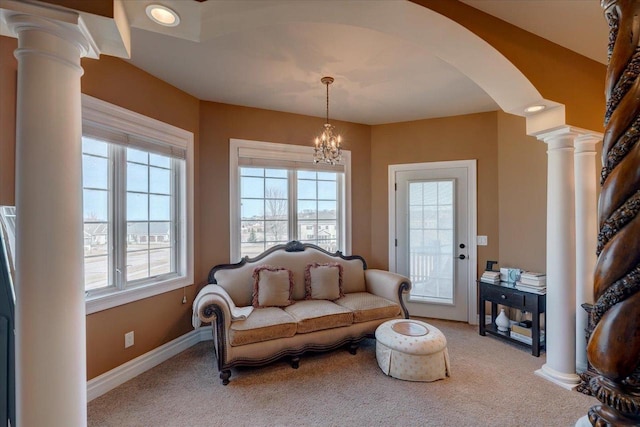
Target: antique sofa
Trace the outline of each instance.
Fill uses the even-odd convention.
[[[308,351],[326,351],[349,345],[350,353],[355,354],[360,341],[373,336],[377,327],[387,320],[409,316],[401,295],[409,291],[411,286],[409,278],[383,270],[367,269],[365,260],[359,256],[344,256],[339,252],[332,254],[315,245],[292,241],[287,244],[273,247],[255,258],[243,258],[239,263],[219,265],[212,268],[209,274],[209,283],[198,293],[193,305],[193,327],[199,327],[202,322],[212,322],[214,353],[223,385],[228,385],[232,367],[240,366],[256,366],[269,363],[285,356],[291,357],[291,367],[297,368],[302,354]]]

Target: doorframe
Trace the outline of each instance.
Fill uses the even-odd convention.
[[[395,241],[397,237],[396,228],[396,183],[395,176],[397,172],[427,170],[447,169],[464,167],[468,170],[467,179],[467,192],[468,222],[467,227],[469,235],[468,250],[468,257],[470,264],[467,280],[468,314],[468,324],[478,324],[477,289],[477,201],[477,159],[464,160],[431,162],[388,165],[388,179],[389,233],[388,247],[389,260],[389,271],[396,272],[396,250]]]

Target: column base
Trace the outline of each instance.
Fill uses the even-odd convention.
[[[564,373],[559,372],[549,367],[548,364],[544,364],[541,369],[534,371],[535,375],[539,376],[545,379],[554,383],[559,386],[568,390],[573,390],[577,387],[581,380],[579,376],[574,373],[570,374]]]

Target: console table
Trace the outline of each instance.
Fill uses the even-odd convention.
[[[479,287],[479,334],[484,336],[488,333],[501,339],[531,348],[532,355],[539,357],[541,347],[545,346],[540,337],[540,314],[544,313],[546,309],[546,295],[523,291],[515,288],[513,285],[502,282],[499,284],[492,284],[478,281]],[[514,308],[515,309],[532,313],[532,343],[531,345],[515,339],[510,336],[510,332],[504,332],[498,331],[495,325],[495,320],[498,314],[498,304]],[[485,323],[486,309],[485,311],[486,302],[491,302],[491,323]]]

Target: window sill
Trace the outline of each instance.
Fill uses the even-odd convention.
[[[86,313],[87,315],[154,296],[185,287],[193,284],[192,278],[185,276],[167,280],[163,282],[155,283],[100,295],[90,296],[86,298]]]

